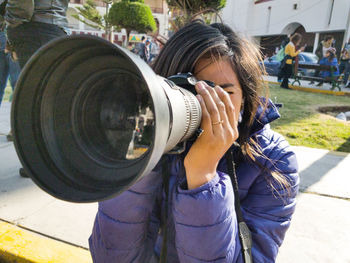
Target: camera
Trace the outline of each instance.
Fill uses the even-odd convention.
[[[17,154],[26,172],[39,187],[56,198],[73,202],[93,202],[111,198],[123,192],[140,179],[150,173],[164,153],[178,153],[182,150],[178,146],[195,136],[201,122],[201,109],[194,87],[197,81],[191,73],[182,73],[166,78],[156,75],[144,61],[134,54],[101,38],[88,35],[64,36],[47,44],[35,53],[24,67],[18,80],[14,95],[11,116],[11,123],[14,134],[14,143]],[[214,83],[206,82],[213,87]]]

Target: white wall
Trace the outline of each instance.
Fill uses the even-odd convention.
[[[237,0],[227,0],[226,7],[222,10],[221,15],[222,19],[223,18],[224,23],[230,25],[232,29],[239,32],[243,32],[247,30],[247,26],[249,17],[249,10],[253,4],[253,1],[249,1],[245,0],[241,1]]]
[[[159,34],[164,35],[162,36],[167,36],[168,34],[168,16],[166,14],[154,13],[153,14],[154,18],[157,18],[159,22]]]
[[[304,26],[306,32],[314,32],[335,31],[346,30],[350,7],[350,0],[334,0],[334,5],[330,25],[329,22],[332,0],[274,0],[258,4],[254,4],[254,0],[228,0],[227,4],[222,13],[224,21],[236,30],[245,32],[249,35],[257,36],[266,35],[274,35],[281,34],[286,27],[292,23],[300,24]],[[298,5],[297,10],[293,10],[294,3]],[[270,20],[269,17],[269,6],[270,8]]]

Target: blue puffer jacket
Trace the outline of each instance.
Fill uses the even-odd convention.
[[[330,60],[326,57],[325,57],[321,59],[319,63],[320,65],[335,66],[336,68],[336,70],[335,71],[331,73],[330,71],[322,71],[320,72],[320,76],[324,78],[335,76],[339,76],[339,72],[338,61],[336,57],[331,60],[333,61],[328,61]]]
[[[191,190],[186,189],[185,171],[183,165],[183,157],[171,157],[170,162],[170,185],[167,230],[168,228],[167,262],[243,262],[237,228],[233,189],[230,178],[227,174],[225,157],[220,161],[216,177],[206,184]],[[254,263],[265,262],[274,262],[287,230],[295,207],[299,181],[296,157],[289,145],[282,136],[272,131],[268,124],[280,116],[275,108],[271,103],[262,116],[258,116],[254,124],[252,133],[267,158],[258,158],[257,161],[264,167],[271,171],[276,171],[285,176],[292,187],[288,195],[284,188],[274,182],[270,172],[247,160],[240,163],[236,169],[238,179],[240,199],[244,218],[252,233],[253,243],[252,251]],[[165,207],[164,200],[165,196],[162,184],[161,168],[159,164],[154,171],[117,197],[106,201],[100,202],[92,234],[89,240],[90,248],[94,262],[103,262],[107,263],[141,262],[149,263],[154,254],[159,256],[162,242],[161,221]]]

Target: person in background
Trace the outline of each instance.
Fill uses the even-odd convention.
[[[299,46],[301,42],[302,38],[301,34],[297,33],[291,36],[290,41],[286,46],[285,49],[285,56],[283,61],[281,64],[281,73],[282,79],[283,79],[281,84],[280,87],[287,89],[289,89],[288,82],[289,84],[289,79],[292,75],[293,74],[293,70],[292,66],[293,60],[300,52],[304,51],[305,46],[296,51],[296,46]]]
[[[148,63],[150,60],[150,48],[151,42],[148,38],[145,43],[145,61]]]
[[[153,62],[152,61],[156,56],[158,56],[159,52],[160,52],[160,48],[158,44],[158,42],[154,37],[150,44],[150,55],[149,62]]]
[[[276,257],[290,223],[295,206],[299,180],[296,156],[287,142],[282,136],[271,130],[269,123],[279,117],[276,107],[266,98],[259,97],[266,88],[263,83],[263,73],[260,67],[261,55],[258,48],[251,42],[238,35],[227,26],[220,23],[208,25],[203,21],[194,21],[176,32],[167,42],[152,66],[155,73],[165,78],[181,72],[192,72],[198,81],[195,87],[202,114],[201,125],[202,133],[193,141],[188,143],[184,153],[177,155],[165,155],[152,172],[139,180],[126,191],[111,199],[100,202],[89,244],[93,262],[143,263],[158,262],[177,263],[217,262],[242,263],[244,258],[238,230],[241,227],[238,218],[241,213],[252,234],[252,262],[275,262]],[[240,200],[241,208],[236,209],[235,204]],[[215,87],[208,86],[205,81],[210,81]]]
[[[319,63],[321,65],[334,66],[338,69],[337,70],[331,73],[330,71],[321,71],[320,76],[323,78],[335,77],[339,76],[338,61],[336,57],[336,50],[335,48],[331,48],[327,50],[325,55],[321,60]]]
[[[333,47],[334,47],[334,37],[331,35],[326,35],[324,39],[319,44],[315,52],[318,58],[318,64],[319,64],[321,60],[325,57],[328,50],[329,49]],[[318,70],[316,70],[314,75],[315,77],[319,77],[320,73],[320,71]],[[314,84],[314,81],[312,81],[308,84]],[[318,86],[322,85],[321,81],[319,84],[318,82]]]
[[[141,37],[141,42],[136,43],[135,46],[134,52],[135,54],[139,54],[140,51],[144,46],[146,39],[146,37],[144,36]]]
[[[4,31],[0,31],[0,107],[3,98],[5,89],[7,85],[8,79],[10,79],[10,83],[12,90],[13,91],[16,85],[17,80],[19,76],[20,70],[20,68],[17,59],[16,61],[15,53],[14,53],[7,49],[7,44],[6,46],[7,41],[6,36]],[[11,133],[7,136],[11,136]]]
[[[146,39],[144,43],[142,41],[140,44],[139,49],[137,54],[146,62],[148,62],[150,55],[149,50],[150,40]]]
[[[340,74],[344,73],[343,79],[343,83],[346,88],[350,88],[349,76],[350,74],[350,39],[349,37],[347,44],[346,42],[341,52],[340,58],[339,73]]]
[[[34,0],[30,1],[12,0],[8,0],[6,7],[5,19],[7,26],[7,33],[8,41],[15,51],[18,57],[20,67],[23,68],[26,63],[36,50],[50,41],[58,37],[66,35],[69,33],[68,22],[66,16],[69,0]]]
[[[67,35],[69,33],[68,22],[66,16],[69,0],[32,0],[28,1],[18,0],[8,0],[6,5],[4,18],[7,25],[7,36],[9,44],[13,49],[17,56],[20,67],[23,68],[24,66],[30,58],[39,48],[55,38]],[[22,167],[19,172],[22,177],[29,177]],[[13,140],[11,133],[7,138],[10,142]]]
[[[334,37],[331,35],[326,35],[323,41],[320,42],[317,49],[316,48],[315,54],[318,56],[319,60],[319,61],[326,56],[327,51],[332,48],[334,48]]]
[[[285,36],[282,41],[278,51],[276,55],[276,59],[281,62],[282,62],[285,56],[285,48],[286,46],[289,42],[289,38],[286,36]],[[277,77],[277,81],[280,82],[282,82],[282,66],[281,68],[282,63],[281,63]]]

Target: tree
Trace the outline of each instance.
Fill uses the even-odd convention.
[[[126,41],[126,45],[128,44],[129,36],[131,31],[134,30],[140,33],[144,33],[153,32],[156,30],[156,23],[152,14],[151,10],[149,6],[144,4],[144,0],[121,0],[120,2],[116,2],[111,6],[108,19],[112,25],[120,28],[124,28],[127,34]]]
[[[113,0],[103,0],[103,1],[106,5],[106,13],[103,17],[97,9],[94,0],[86,0],[86,3],[82,6],[84,7],[77,7],[78,11],[78,15],[72,15],[74,18],[93,28],[99,29],[105,31],[105,38],[110,41],[111,41],[112,29],[112,27],[108,19],[109,10],[110,5],[112,4]],[[80,18],[83,17],[84,19]]]
[[[218,11],[225,7],[226,3],[226,0],[205,0],[207,1],[199,0],[167,0],[168,5],[175,15],[171,24],[174,30],[176,31],[187,23],[201,15],[204,16],[204,20],[210,20],[212,14],[217,14]]]

